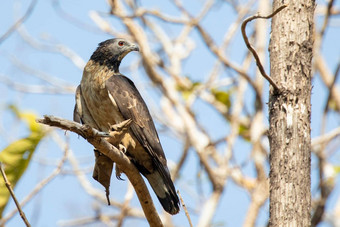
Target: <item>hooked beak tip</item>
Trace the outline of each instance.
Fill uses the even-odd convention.
[[[139,53],[139,47],[137,46],[135,47],[134,47],[133,51],[138,51]]]
[[[135,44],[134,43],[131,47],[131,51],[139,51],[139,47]]]

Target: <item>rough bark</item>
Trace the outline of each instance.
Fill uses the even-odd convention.
[[[270,62],[271,76],[280,89],[279,94],[271,90],[269,101],[269,111],[270,129],[269,133],[270,147],[270,215],[269,226],[310,226],[311,222],[311,194],[310,190],[311,182],[310,172],[311,154],[310,120],[311,112],[311,82],[313,35],[313,17],[315,6],[314,0],[280,1],[276,0],[273,4],[274,10],[284,4],[288,4],[288,7],[274,17],[272,21],[272,33],[269,50],[270,52]]]

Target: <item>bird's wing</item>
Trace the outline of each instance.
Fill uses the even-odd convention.
[[[76,90],[76,93],[75,98],[76,102],[73,115],[73,120],[77,122],[82,124],[86,124],[94,128],[99,129],[98,125],[97,124],[93,118],[89,110],[83,97],[81,89],[81,85],[79,85]]]
[[[115,75],[106,80],[106,87],[113,104],[117,106],[124,119],[131,119],[132,121],[130,128],[134,136],[144,148],[144,150],[150,154],[152,162],[155,168],[153,172],[150,173],[146,173],[140,170],[148,180],[156,194],[164,209],[171,214],[175,214],[179,212],[179,200],[168,169],[166,163],[166,159],[158,137],[156,129],[148,109],[145,103],[133,82],[123,75]]]
[[[81,102],[80,85],[79,85],[76,90],[75,99],[76,103],[74,109],[73,115],[73,119],[75,122],[82,123],[81,117],[82,115],[82,107]]]
[[[124,119],[131,119],[132,121],[130,128],[140,144],[148,151],[151,156],[159,161],[164,165],[166,164],[165,157],[163,150],[161,146],[157,132],[154,123],[147,107],[143,99],[132,81],[126,77],[122,75],[115,75],[106,80],[106,87],[110,95],[117,106],[122,115]]]

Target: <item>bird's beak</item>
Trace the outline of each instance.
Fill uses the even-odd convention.
[[[135,44],[131,44],[130,49],[129,47],[130,51],[139,51],[139,47]]]

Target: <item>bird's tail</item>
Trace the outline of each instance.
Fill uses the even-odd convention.
[[[165,211],[173,215],[178,213],[180,208],[179,207],[179,199],[176,193],[176,191],[173,183],[170,177],[170,174],[162,174],[157,171],[154,171],[153,173],[145,175],[150,184],[158,198]]]

